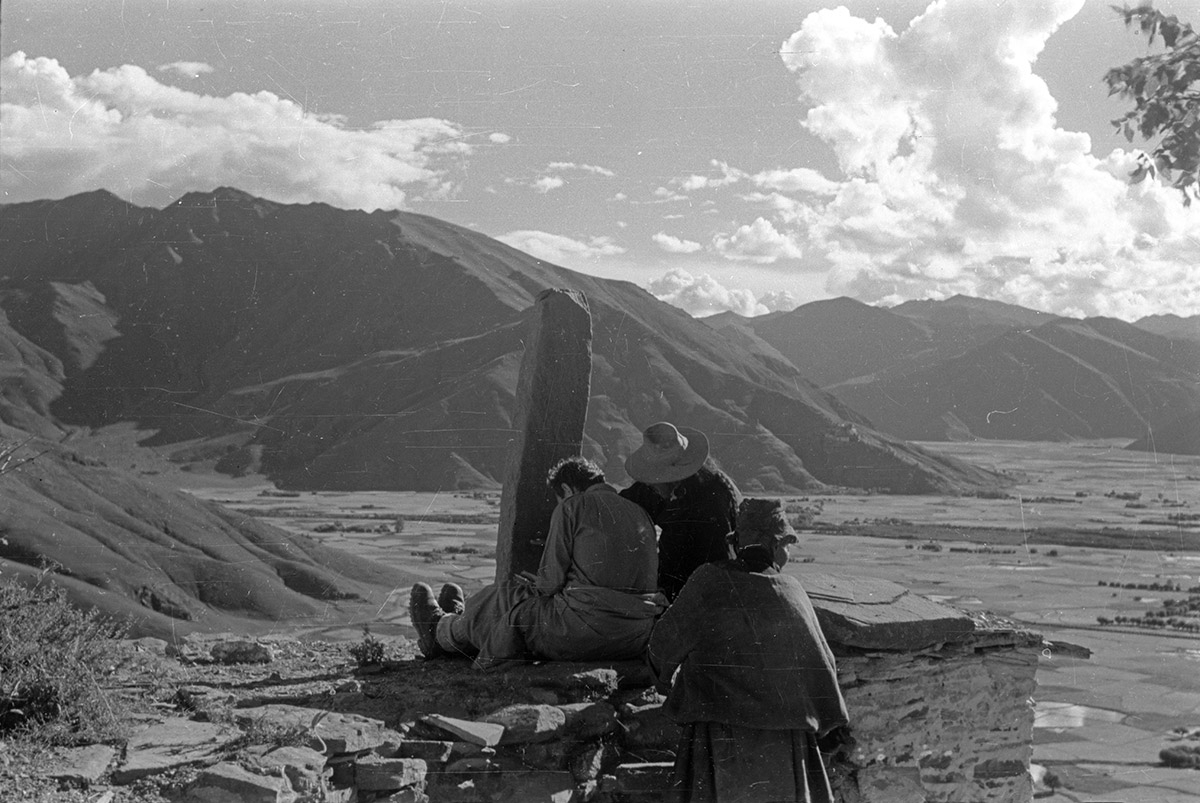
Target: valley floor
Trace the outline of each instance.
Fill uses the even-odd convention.
[[[802,579],[806,572],[880,577],[960,608],[989,611],[1032,626],[1062,648],[1048,648],[1039,666],[1034,761],[1044,780],[1059,783],[1056,793],[1043,786],[1046,801],[1179,803],[1200,798],[1200,771],[1165,768],[1158,761],[1159,750],[1177,743],[1181,732],[1200,729],[1200,639],[1194,635],[1100,628],[1097,617],[1138,616],[1161,602],[1162,594],[1118,586],[1174,582],[1185,588],[1200,583],[1200,551],[1189,547],[1200,533],[1200,523],[1188,517],[1200,512],[1200,458],[1126,452],[1115,443],[1024,444],[1018,443],[922,444],[1011,473],[1019,480],[1006,499],[825,495],[796,501],[818,509],[818,525],[851,525],[846,534],[806,533],[788,569]],[[498,494],[279,493],[268,483],[205,482],[202,476],[189,477],[190,491],[420,577],[435,585],[454,580],[471,592],[493,576]],[[360,638],[363,623],[383,639],[407,644],[407,588],[398,588],[368,621],[336,626],[280,627],[280,633],[343,643]],[[918,529],[935,525],[941,550],[921,549],[922,538],[878,538],[861,535],[883,520],[900,520]],[[1105,532],[1119,540],[1098,545],[1056,544],[1029,534],[1053,527]],[[990,527],[1007,535],[990,550],[954,536],[955,528]],[[1142,534],[1178,535],[1178,549],[1163,548]]]

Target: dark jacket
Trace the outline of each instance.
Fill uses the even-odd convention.
[[[695,569],[708,562],[732,559],[735,554],[727,539],[728,534],[734,530],[741,495],[731,479],[718,469],[704,467],[677,485],[670,500],[663,499],[651,486],[638,482],[621,491],[621,495],[643,507],[661,530],[658,549],[658,585],[669,600],[673,600]]]
[[[764,729],[797,729],[821,735],[849,720],[837,679],[834,657],[822,633],[810,601],[798,579],[769,568],[755,572],[738,560],[700,566],[656,625],[649,641],[648,658],[661,690],[671,685],[664,711],[678,722],[718,722]]]

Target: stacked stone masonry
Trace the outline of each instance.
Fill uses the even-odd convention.
[[[183,799],[192,803],[259,801],[266,803],[345,803],[374,801],[448,803],[491,801],[578,803],[645,803],[661,800],[668,786],[679,729],[662,711],[663,697],[652,689],[648,672],[637,662],[578,665],[519,665],[486,678],[504,702],[467,719],[428,711],[398,711],[388,720],[297,705],[273,704],[237,709],[233,724],[220,726],[176,718],[152,727],[115,768],[111,777],[121,784],[184,764],[205,766]],[[841,681],[852,719],[853,746],[828,758],[839,803],[1026,803],[1033,798],[1029,770],[1033,716],[1031,698],[1041,640],[1028,631],[989,629],[949,643],[929,645],[914,651],[866,649],[835,644]],[[234,761],[219,758],[222,746],[252,733],[301,732],[308,744],[288,747],[251,746]],[[435,663],[417,661],[392,665],[387,672],[436,671]]]

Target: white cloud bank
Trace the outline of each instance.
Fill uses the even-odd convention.
[[[544,194],[556,189],[562,188],[565,184],[565,180],[559,176],[541,176],[530,185],[538,192]]]
[[[759,298],[749,289],[728,289],[706,273],[696,276],[683,269],[673,269],[661,277],[648,283],[647,289],[660,300],[669,303],[697,316],[703,316],[728,311],[747,317],[751,317],[779,310],[790,310],[798,304],[788,292],[774,291]]]
[[[780,259],[801,259],[802,249],[789,234],[779,232],[772,223],[763,217],[759,217],[751,224],[742,226],[731,235],[716,235],[713,240],[714,248],[728,259],[765,264],[773,263]]]
[[[684,254],[693,253],[702,249],[703,247],[700,243],[676,237],[662,232],[660,232],[652,236],[651,240],[663,250],[669,253]]]
[[[593,237],[585,241],[537,230],[518,230],[496,237],[499,241],[525,252],[537,258],[565,267],[571,267],[583,260],[590,260],[622,254],[626,249],[614,243],[611,238],[604,236]]]
[[[184,61],[178,61],[167,64],[159,65],[158,70],[165,72],[174,72],[180,75],[191,78],[197,78],[203,74],[210,74],[215,71],[212,66],[204,62]]]
[[[453,190],[446,172],[472,150],[457,125],[441,119],[385,120],[362,130],[346,128],[343,117],[307,114],[298,104],[268,92],[211,97],[159,83],[142,68],[129,65],[73,77],[52,58],[30,58],[18,51],[0,61],[0,148],[4,155],[0,184],[6,202],[70,195],[103,187],[136,203],[163,205],[188,192],[229,185],[278,202],[324,202],[340,207],[370,210],[403,208],[411,193],[439,196]]]
[[[677,190],[693,192],[744,180],[758,190],[742,198],[753,203],[758,219],[713,237],[714,249],[731,260],[748,260],[783,271],[826,272],[828,291],[874,303],[966,293],[1069,315],[1111,315],[1128,319],[1165,311],[1190,316],[1200,311],[1200,204],[1186,209],[1179,194],[1152,181],[1128,184],[1135,155],[1118,150],[1102,159],[1092,155],[1089,136],[1057,127],[1055,100],[1032,66],[1049,36],[1080,9],[1083,0],[945,0],[934,3],[899,34],[881,20],[867,22],[840,8],[811,13],[781,48],[780,56],[797,81],[804,110],[801,123],[833,149],[843,175],[835,181],[802,166],[748,174],[714,161],[719,178],[692,176],[674,181]]]

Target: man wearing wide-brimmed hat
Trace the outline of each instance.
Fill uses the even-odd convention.
[[[620,494],[642,506],[661,530],[659,541],[659,588],[672,600],[694,570],[704,563],[733,557],[727,537],[734,528],[741,494],[731,479],[717,467],[710,455],[708,438],[699,430],[661,421],[644,429],[642,445],[627,458],[625,468],[634,483]]]

